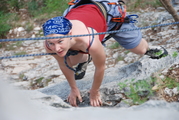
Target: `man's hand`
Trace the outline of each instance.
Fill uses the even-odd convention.
[[[102,105],[102,103],[99,91],[96,91],[90,90],[90,102],[91,106],[97,107]]]
[[[82,98],[80,94],[80,92],[78,88],[74,89],[71,89],[71,93],[69,95],[67,100],[72,106],[77,107],[76,101],[78,97],[78,99],[81,103],[82,102]]]

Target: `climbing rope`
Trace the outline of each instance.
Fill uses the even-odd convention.
[[[139,30],[151,28],[156,27],[168,26],[169,25],[179,24],[179,22],[173,22],[171,23],[161,24],[149,26],[142,27],[130,29],[115,30],[113,31],[103,32],[91,34],[76,35],[61,36],[55,37],[45,37],[31,38],[24,38],[10,39],[0,39],[0,42],[4,42],[15,41],[20,41],[35,40],[40,40],[53,39],[64,38],[77,37],[90,36],[94,35],[109,34],[113,34],[119,32],[123,32],[130,31]]]
[[[155,25],[142,27],[131,29],[125,29],[112,31],[104,32],[96,33],[92,34],[76,35],[61,36],[55,37],[46,37],[30,38],[25,38],[9,39],[0,39],[0,42],[4,42],[15,41],[20,41],[35,40],[39,40],[54,39],[62,38],[77,37],[90,36],[94,35],[109,34],[113,34],[119,32],[123,32],[130,31],[139,30],[151,28],[158,27],[166,26],[170,25],[179,24],[179,22],[171,22],[173,23],[168,23]],[[36,54],[32,54],[20,55],[10,56],[0,57],[0,60],[3,59],[17,58],[22,57],[36,56],[51,55],[56,55],[56,53],[38,53]]]
[[[26,57],[37,56],[50,55],[56,55],[56,53],[38,53],[36,54],[32,54],[18,55],[12,56],[0,57],[0,59],[9,59],[13,58]]]

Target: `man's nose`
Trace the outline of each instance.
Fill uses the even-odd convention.
[[[56,46],[55,44],[55,51],[57,51],[61,50],[61,46],[57,44]]]

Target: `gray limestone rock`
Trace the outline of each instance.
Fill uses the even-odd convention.
[[[179,58],[179,56],[175,57],[172,56],[173,52],[176,52],[175,48],[171,50],[167,50],[169,51],[169,55],[165,57],[158,60],[159,59],[151,59],[146,56],[145,56],[138,61],[134,63],[127,65],[121,68],[120,69],[116,67],[110,70],[114,71],[112,75],[110,76],[105,76],[101,87],[101,93],[103,100],[104,103],[108,102],[109,103],[111,102],[112,105],[116,105],[121,100],[123,96],[122,95],[123,91],[121,91],[117,88],[119,88],[118,84],[121,82],[127,81],[127,83],[135,82],[139,80],[145,80],[149,78],[154,73],[165,68],[168,68],[177,62],[178,62]],[[64,100],[66,99],[70,91],[70,88],[67,82],[68,81],[64,81],[60,83],[52,86],[40,89],[38,90],[45,94],[52,95],[56,95],[60,97]],[[88,90],[90,89],[92,82],[92,78],[88,77],[76,82],[79,89],[81,90],[82,96],[84,99],[83,104],[84,106],[89,105],[89,102],[88,97],[89,99]],[[142,92],[143,94],[146,92]],[[108,70],[105,71],[108,72]]]

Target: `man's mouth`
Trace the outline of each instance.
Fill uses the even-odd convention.
[[[59,54],[60,54],[64,51],[59,51],[61,52],[56,52]]]

